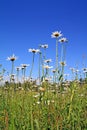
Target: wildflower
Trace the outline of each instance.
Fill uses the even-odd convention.
[[[83,72],[87,72],[87,68],[83,68],[83,70],[82,68]]]
[[[7,58],[7,60],[14,61],[18,58],[13,54],[13,55]]]
[[[23,91],[24,89],[25,88],[19,87],[18,88],[18,89]]]
[[[11,72],[11,76],[12,78],[14,67],[14,62],[17,58],[14,54],[13,55],[7,58],[7,60],[13,61],[12,62],[12,67]],[[12,80],[14,79],[9,79]]]
[[[38,106],[40,103],[40,101],[37,101]]]
[[[6,87],[4,87],[4,90],[8,90],[8,88]]]
[[[29,64],[21,64],[22,67],[25,68],[29,66]]]
[[[5,83],[6,85],[9,84],[8,80],[5,80]]]
[[[47,104],[50,105],[50,100],[47,100]]]
[[[15,74],[11,74],[10,76],[12,81],[16,80],[15,79]]]
[[[39,46],[42,48],[48,48],[48,44],[44,44]]]
[[[40,96],[40,94],[36,94],[38,95],[35,95],[32,97],[36,98]]]
[[[60,43],[68,42],[68,40],[64,37],[60,39],[59,40]]]
[[[21,66],[21,69],[24,70],[24,66]]]
[[[53,66],[44,65],[43,68],[48,69],[53,68]]]
[[[52,100],[51,99],[51,103],[54,103],[56,101]]]
[[[40,52],[40,50],[38,49],[28,49],[29,52],[36,53]]]
[[[60,62],[61,67],[62,66],[66,66],[66,63],[64,62]]]
[[[45,77],[45,81],[47,81],[48,83],[49,79],[50,78]]]
[[[42,92],[44,92],[46,90],[42,87],[41,87],[38,89]]]
[[[56,69],[53,69],[52,72],[55,73],[56,71]]]
[[[48,59],[43,62],[48,63],[52,61],[51,59]]]
[[[21,68],[22,67],[16,67],[16,69],[18,72]]]
[[[78,68],[77,70],[76,68],[75,72],[79,72]]]
[[[53,38],[57,38],[62,36],[61,31],[57,32],[59,31],[56,31],[52,33],[51,37]]]

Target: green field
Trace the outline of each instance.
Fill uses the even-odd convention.
[[[87,84],[85,83],[81,85],[78,83],[74,82],[70,83],[70,85],[65,87],[63,86],[56,86],[58,85],[47,83],[49,82],[44,82],[41,86],[37,86],[32,83],[26,83],[21,85],[21,88],[19,85],[15,84],[10,84],[3,86],[5,87],[0,87],[0,130],[87,130]]]

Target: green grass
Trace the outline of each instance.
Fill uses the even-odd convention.
[[[57,92],[53,92],[49,89],[50,85],[45,83],[46,84],[42,86],[45,86],[45,92],[38,91],[26,90],[15,90],[14,92],[14,86],[10,85],[9,84],[8,89],[4,89],[4,87],[0,87],[0,130],[87,130],[87,84],[82,85],[84,86],[79,86],[79,84],[73,82],[73,83],[70,84],[70,88],[69,86],[66,91],[62,90],[61,91],[57,90],[55,91]],[[25,88],[26,87],[22,86],[23,87]],[[47,86],[48,89],[46,89]]]

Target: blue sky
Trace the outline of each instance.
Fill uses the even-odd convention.
[[[11,63],[5,59],[7,58],[7,57],[12,55],[14,53],[17,57],[18,55],[18,60],[15,61],[15,66],[19,66],[23,63],[32,65],[31,64],[32,60],[32,54],[28,52],[28,48],[33,48],[37,49],[39,44],[48,44],[49,48],[47,50],[47,58],[52,58],[53,62],[50,64],[54,66],[55,58],[55,47],[56,49],[55,39],[52,39],[51,36],[52,32],[61,30],[64,36],[68,39],[66,55],[66,60],[67,64],[66,69],[65,68],[66,73],[70,73],[69,68],[70,67],[75,67],[77,63],[80,70],[84,61],[85,65],[87,64],[87,34],[87,0],[7,0],[0,0],[0,64],[2,64],[4,68],[10,72],[11,68]],[[37,71],[38,63],[37,65],[38,59],[38,55],[36,55],[34,71],[33,75],[37,75]],[[28,76],[30,70],[31,66],[27,68],[27,74]],[[59,48],[60,50],[61,46],[59,43]],[[84,59],[83,57],[84,54]]]

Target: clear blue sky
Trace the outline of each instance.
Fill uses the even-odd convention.
[[[0,64],[2,64],[4,68],[10,72],[11,68],[11,63],[5,59],[7,58],[7,57],[12,55],[14,53],[17,57],[18,55],[18,60],[15,61],[15,66],[18,66],[23,63],[27,64],[31,64],[32,58],[32,54],[28,52],[28,48],[33,48],[37,49],[39,44],[44,44],[44,43],[48,44],[49,48],[47,50],[47,58],[52,58],[53,62],[52,61],[51,65],[54,65],[55,59],[55,49],[56,45],[55,43],[55,39],[52,39],[51,36],[52,32],[61,30],[64,35],[68,40],[67,47],[66,59],[67,65],[66,70],[68,73],[68,68],[71,67],[75,67],[75,64],[78,64],[79,70],[82,66],[82,62],[84,61],[86,65],[87,63],[87,12],[87,0],[0,0]],[[36,59],[35,63],[34,72],[36,75],[37,71],[38,63],[37,65],[38,59],[37,61],[38,56],[36,54]],[[27,74],[30,74],[29,73],[31,66],[27,68]],[[83,57],[84,54],[86,58],[81,58]]]

